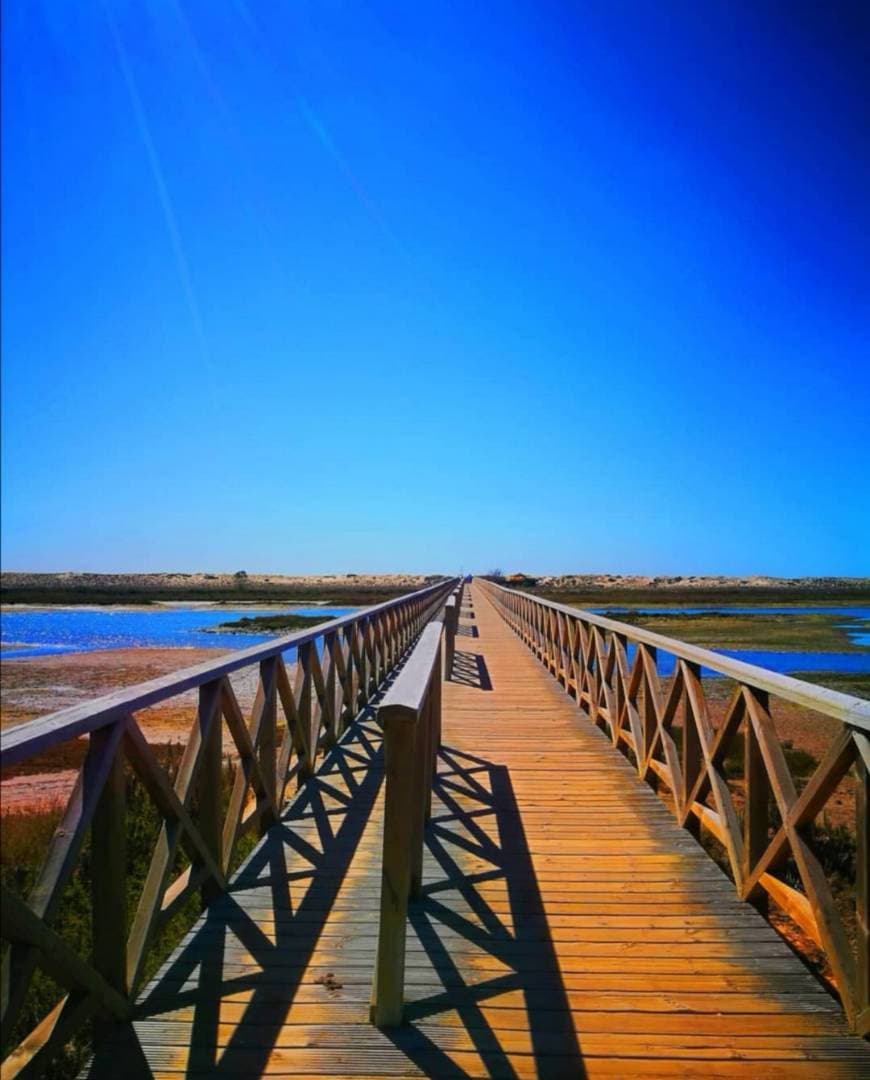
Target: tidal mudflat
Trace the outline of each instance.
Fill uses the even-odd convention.
[[[0,725],[6,728],[217,657],[229,651],[272,640],[277,635],[346,613],[353,609],[316,607],[276,613],[276,608],[102,608],[87,607],[32,609],[2,612],[3,660],[0,672]],[[51,805],[68,796],[85,751],[85,740],[78,740],[2,775],[3,813]],[[191,692],[141,713],[142,727],[152,745],[187,742],[196,707],[196,694]],[[256,669],[249,669],[230,678],[243,709],[250,710],[256,691]],[[261,616],[275,623],[227,627],[220,624]],[[292,662],[296,652],[289,650],[286,658]]]
[[[228,651],[224,648],[159,648],[139,647],[36,656],[3,662],[0,683],[0,723],[5,727],[18,724],[187,667],[214,659]],[[4,771],[2,782],[3,814],[30,808],[45,809],[67,797],[86,750],[86,740],[81,738],[35,758],[20,767]],[[187,742],[196,710],[196,693],[191,692],[141,713],[142,728],[152,746]],[[254,674],[243,672],[232,680],[243,708],[250,709],[256,690]]]

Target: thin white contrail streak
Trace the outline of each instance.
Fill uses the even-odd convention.
[[[247,30],[262,60],[266,62],[279,82],[289,86],[292,103],[309,130],[343,175],[360,203],[410,271],[421,294],[432,308],[447,317],[449,313],[438,288],[391,225],[377,203],[353,170],[349,162],[309,102],[295,87],[295,80],[276,52],[274,42],[259,26],[245,0],[233,0],[234,7]],[[282,119],[279,111],[275,119]]]
[[[210,358],[202,319],[172,202],[131,64],[108,3],[103,5],[121,71],[128,92],[138,128],[144,145],[166,225],[202,360],[208,376],[209,388],[217,406],[217,397],[213,368]]]
[[[215,77],[194,29],[180,0],[169,0],[189,45],[194,62],[204,81],[210,97],[223,123],[226,134],[231,141],[236,154],[235,166],[243,172],[247,183],[237,187],[237,199],[259,239],[261,257],[267,259],[274,275],[287,285],[286,271],[275,257],[274,242],[274,227],[271,233],[262,220],[269,216],[256,196],[256,179],[250,163],[245,139],[237,123],[230,107]]]
[[[297,111],[311,132],[342,173],[362,205],[382,231],[407,260],[408,254],[404,246],[363,184],[353,171],[345,157],[305,97],[294,90],[293,94]],[[268,62],[275,72],[284,75],[286,70],[273,55],[273,47],[267,36],[260,28],[244,0],[235,0],[234,6],[248,29],[262,57]]]

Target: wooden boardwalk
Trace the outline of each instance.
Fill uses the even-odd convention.
[[[229,892],[215,902],[142,995],[136,1021],[105,1044],[87,1072],[93,1076],[396,1076],[551,1077],[642,1076],[841,1077],[870,1075],[870,1048],[847,1033],[840,1009],[757,913],[736,899],[732,885],[593,726],[512,633],[475,585],[465,601],[453,682],[444,685],[444,739],[425,854],[425,898],[411,907],[406,976],[409,1023],[382,1033],[368,1022],[380,886],[383,767],[378,727],[370,717],[354,725],[243,867]]]

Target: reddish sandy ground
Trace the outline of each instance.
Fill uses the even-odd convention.
[[[5,728],[109,693],[120,688],[137,684],[215,658],[227,650],[201,649],[132,648],[50,656],[3,660],[0,682],[0,725]],[[72,787],[76,774],[75,767],[84,751],[83,740],[69,744],[3,777],[0,792],[3,813],[27,808],[43,808],[65,799]],[[141,726],[150,743],[186,742],[195,716],[196,694],[191,692],[137,714]],[[256,669],[232,678],[242,709],[250,709],[256,688]]]

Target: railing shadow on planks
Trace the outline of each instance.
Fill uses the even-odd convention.
[[[665,794],[679,823],[698,837],[702,826],[723,846],[738,894],[766,914],[768,896],[823,951],[852,1030],[866,1036],[870,1027],[870,975],[868,971],[868,909],[870,905],[870,789],[870,702],[782,675],[639,628],[477,579],[500,615],[585,712],[635,764],[639,778]],[[835,897],[828,875],[813,847],[812,825],[844,782],[853,789],[855,806],[854,905]],[[835,719],[839,726],[826,754],[799,790],[771,715],[771,697]],[[714,725],[710,690],[711,680],[730,680],[734,687]],[[658,672],[663,661],[674,670],[667,679]],[[732,781],[735,755],[742,780]]]
[[[1,736],[0,765],[16,766],[46,751],[86,737],[86,756],[35,884],[26,899],[4,885],[2,892],[2,937],[8,943],[2,971],[2,1039],[9,1052],[3,1062],[3,1078],[40,1072],[49,1059],[92,1019],[99,1025],[129,1018],[158,929],[199,892],[203,906],[225,889],[240,839],[254,829],[262,836],[279,816],[290,782],[310,775],[321,752],[335,744],[345,728],[409,654],[424,627],[458,585],[451,578],[405,596],[324,623],[9,729]],[[131,926],[126,926],[125,761],[133,769],[159,812],[162,821]],[[144,709],[194,692],[197,696],[196,716],[174,781],[145,736],[139,721]],[[93,938],[92,956],[81,957],[52,926],[88,836]],[[9,1045],[37,966],[68,991],[22,1041]],[[248,670],[257,674],[257,687],[250,719],[246,719],[229,676]],[[222,785],[224,721],[236,755],[235,776],[225,810]],[[283,657],[292,649],[296,654],[292,676]]]

